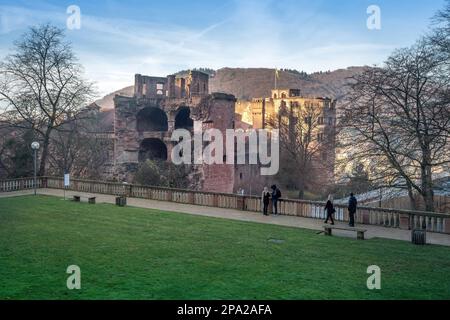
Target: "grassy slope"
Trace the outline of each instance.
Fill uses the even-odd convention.
[[[316,299],[445,298],[450,299],[450,248],[437,246],[414,246],[406,242],[377,239],[360,241],[347,238],[318,236],[314,231],[165,212],[130,207],[124,208],[103,204],[91,205],[60,200],[53,197],[28,197],[0,199],[0,299],[254,299]],[[380,266],[382,273],[382,291],[369,291],[366,286],[366,267],[373,264]],[[69,291],[65,286],[67,275],[64,270],[73,263],[81,267],[82,289]],[[284,244],[269,242],[269,238],[284,239]]]

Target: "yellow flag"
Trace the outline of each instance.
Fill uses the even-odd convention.
[[[278,80],[280,78],[279,71],[277,68],[275,71],[275,75]]]

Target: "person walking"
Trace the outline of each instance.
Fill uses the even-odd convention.
[[[355,221],[354,223],[354,218],[356,213],[357,205],[357,200],[354,195],[355,194],[351,193],[350,196],[348,204],[349,220],[349,225],[350,227],[354,227]]]
[[[272,185],[271,187],[272,191],[272,201],[273,211],[274,215],[278,215],[278,201],[281,197],[281,192],[276,185]]]
[[[261,201],[262,199],[263,207],[263,214],[267,216],[268,214],[268,208],[270,201],[271,194],[268,189],[267,187],[264,187],[262,194]]]
[[[331,220],[331,225],[334,225],[334,222],[333,215],[335,212],[336,211],[333,204],[333,196],[330,194],[328,197],[327,204],[326,202],[325,208],[327,215],[326,219],[324,223],[327,224],[329,219]]]

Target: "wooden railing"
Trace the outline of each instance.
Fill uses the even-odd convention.
[[[113,195],[163,201],[168,201],[187,204],[236,209],[245,211],[262,212],[261,198],[254,196],[245,196],[239,195],[157,187],[76,179],[71,179],[71,183],[67,190],[83,192]],[[426,227],[426,231],[450,234],[450,214],[403,210],[360,206],[357,211],[356,222],[360,224],[375,225],[393,228],[409,229]],[[313,201],[286,199],[282,199],[279,203],[279,213],[283,215],[321,219],[325,219],[326,215],[324,209],[325,203]],[[0,180],[0,192],[5,192],[32,189],[34,185],[33,178],[10,180]],[[37,188],[45,188],[64,189],[64,183],[63,178],[53,177],[38,177],[37,182]],[[335,205],[336,210],[335,217],[337,221],[347,222],[349,218],[345,205]]]
[[[9,192],[22,190],[33,189],[34,187],[34,178],[19,178],[21,179],[0,180],[0,192]],[[36,181],[36,188],[41,188],[42,184],[45,179],[41,178],[37,178]]]

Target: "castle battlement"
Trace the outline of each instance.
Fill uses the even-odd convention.
[[[170,75],[166,77],[160,77],[148,76],[137,74],[135,76],[134,96],[138,98],[154,98],[158,99],[173,98],[188,98],[196,96],[206,96],[209,92],[209,75],[199,71],[191,71],[185,76]]]

